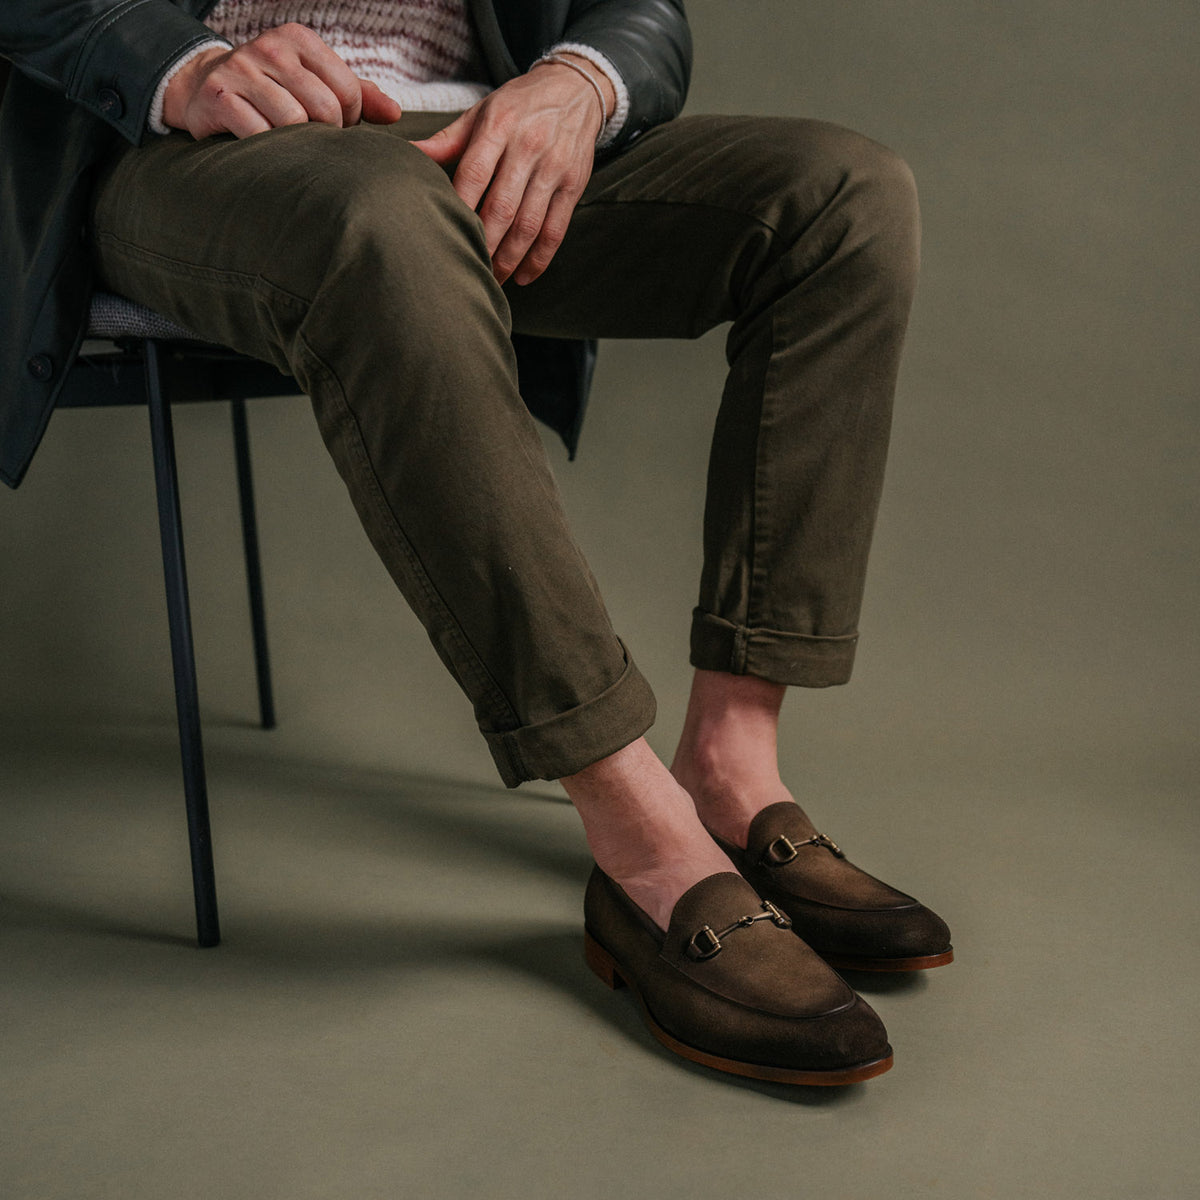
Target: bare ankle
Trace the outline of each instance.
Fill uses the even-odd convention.
[[[734,869],[701,825],[689,794],[683,790],[642,738],[581,772],[560,780],[582,819],[589,846],[599,867],[629,893],[630,897],[665,929],[676,900],[689,886],[718,871]]]
[[[785,688],[750,676],[735,676],[697,670],[681,740],[672,763],[671,773],[692,796],[699,818],[708,829],[730,843],[743,847],[752,818],[767,805],[792,798],[780,778],[777,763],[777,721]]]

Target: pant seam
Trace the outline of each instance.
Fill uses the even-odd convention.
[[[106,243],[125,256],[140,261],[154,264],[181,276],[218,282],[236,283],[255,287],[264,286],[281,298],[293,303],[305,305],[312,304],[310,299],[293,292],[259,274],[224,268],[207,267],[151,251],[110,233],[98,231],[93,234],[93,241]]]
[[[776,344],[776,314],[772,308],[769,319],[769,349],[764,366],[754,440],[754,500],[751,512],[752,527],[749,540],[750,564],[746,614],[746,630],[756,626],[755,616],[762,611],[767,582],[760,566],[763,556],[760,552],[764,526],[768,525],[769,498],[767,494],[769,473],[764,464],[764,434],[769,408],[769,391],[768,384]],[[743,642],[740,669],[744,670],[746,649]]]
[[[734,622],[734,631],[732,649],[732,673],[741,674],[745,673],[749,638],[749,629]]]

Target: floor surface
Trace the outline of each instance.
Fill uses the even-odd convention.
[[[749,1083],[683,1062],[648,1037],[627,994],[606,991],[582,963],[580,897],[590,862],[575,814],[548,786],[514,792],[275,758],[269,734],[218,722],[209,732],[209,755],[225,943],[212,951],[193,947],[173,729],[153,721],[137,727],[24,728],[2,748],[0,821],[3,1070],[0,1190],[8,1200],[373,1198],[726,1197],[1184,1197],[1196,1194],[1195,1099],[1195,823],[1183,824],[1164,776],[1135,798],[1097,762],[1084,797],[1034,763],[980,796],[978,778],[942,778],[933,794],[889,796],[890,827],[869,803],[825,822],[859,861],[918,893],[953,923],[958,959],[952,966],[912,977],[850,977],[885,1019],[896,1051],[895,1069],[870,1083],[830,1090]],[[968,821],[961,800],[968,787],[976,801]]]

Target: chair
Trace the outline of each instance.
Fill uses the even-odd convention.
[[[144,403],[148,406],[165,581],[199,946],[217,946],[220,934],[196,677],[171,414],[174,403],[230,400],[261,723],[264,730],[275,726],[245,401],[249,398],[297,394],[299,385],[270,365],[205,342],[155,312],[111,294],[98,294],[93,299],[87,337],[111,343],[95,349],[87,344],[68,375],[57,403],[59,409]]]

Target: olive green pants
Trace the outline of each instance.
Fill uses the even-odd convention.
[[[729,367],[708,470],[703,569],[691,640],[693,665],[805,686],[841,684],[850,674],[870,538],[880,494],[896,373],[919,258],[916,203],[911,174],[896,156],[867,138],[815,120],[689,117],[652,130],[596,169],[551,268],[527,288],[495,284],[478,218],[457,198],[445,173],[409,143],[448,122],[448,116],[411,114],[392,127],[301,125],[238,140],[174,134],[117,150],[96,184],[91,233],[100,283],[212,339],[280,366],[310,394],[320,429],[371,541],[468,698],[505,784],[571,774],[636,739],[654,721],[654,696],[613,629],[594,580],[572,537],[536,429],[518,394],[509,329],[552,336],[693,338],[727,321]]]

